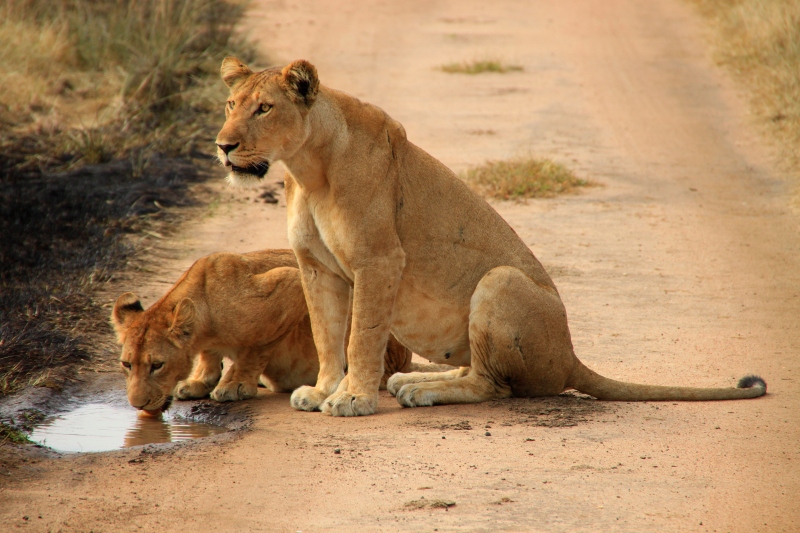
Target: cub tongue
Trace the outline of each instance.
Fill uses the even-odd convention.
[[[162,412],[160,409],[156,410],[150,410],[140,409],[137,414],[141,418],[157,418],[161,416]]]

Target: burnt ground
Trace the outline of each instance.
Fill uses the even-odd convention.
[[[59,391],[74,382],[77,369],[108,353],[112,333],[108,321],[108,310],[96,300],[95,293],[122,271],[145,268],[137,261],[147,244],[143,237],[172,233],[186,209],[200,203],[190,188],[210,176],[208,156],[193,159],[153,155],[144,171],[135,172],[129,160],[86,166],[69,171],[51,172],[4,158],[0,163],[4,171],[0,176],[0,303],[0,397],[30,386]],[[4,420],[14,425],[21,421]]]

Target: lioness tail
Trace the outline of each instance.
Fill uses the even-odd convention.
[[[578,360],[576,366],[567,384],[569,387],[603,400],[618,401],[700,401],[746,399],[759,397],[766,394],[767,386],[763,379],[754,375],[745,376],[739,382],[736,388],[695,388],[691,387],[647,385],[623,382],[604,377],[589,369]]]

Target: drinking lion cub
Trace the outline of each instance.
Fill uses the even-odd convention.
[[[259,381],[274,392],[289,392],[303,385],[314,385],[319,371],[319,360],[313,340],[310,321],[295,257],[291,250],[267,250],[247,254],[217,253],[197,260],[162,298],[145,311],[136,295],[127,292],[118,298],[112,313],[112,323],[123,346],[120,361],[126,376],[128,400],[132,406],[153,414],[167,409],[173,395],[179,399],[190,399],[208,396],[220,402],[248,399],[256,395]],[[409,371],[411,352],[392,338],[386,351],[386,379],[394,371]],[[222,357],[229,357],[231,364],[223,377],[222,372]]]
[[[281,161],[287,169],[285,177],[290,242],[299,262],[321,366],[317,385],[298,388],[290,400],[297,409],[322,411],[337,416],[368,415],[375,411],[385,348],[390,332],[408,348],[429,360],[462,368],[439,374],[402,374],[391,377],[388,387],[403,406],[480,402],[491,398],[547,396],[572,388],[606,400],[714,400],[757,397],[767,392],[763,379],[747,377],[738,388],[714,389],[651,386],[618,382],[601,376],[584,366],[574,353],[564,307],[552,279],[512,228],[484,201],[444,165],[407,140],[404,128],[379,108],[320,84],[315,67],[304,60],[256,73],[233,57],[222,62],[221,76],[230,89],[225,122],[216,140],[220,160],[229,168],[231,181],[259,180],[273,162]],[[347,351],[350,372],[345,376],[345,335],[352,287],[352,333]]]

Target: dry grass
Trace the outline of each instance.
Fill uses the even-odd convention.
[[[576,177],[572,171],[560,164],[547,159],[540,159],[527,157],[504,161],[490,161],[482,165],[469,169],[460,176],[478,193],[487,197],[501,200],[550,197],[563,193],[571,192],[578,187],[589,186],[593,184],[587,180]]]
[[[143,148],[152,153],[187,153],[195,148],[197,139],[208,136],[211,125],[207,117],[216,113],[227,92],[219,80],[220,59],[233,53],[251,56],[251,51],[236,35],[233,28],[242,11],[241,3],[222,0],[137,0],[123,3],[115,0],[80,0],[56,3],[46,0],[6,0],[0,7],[0,121],[4,124],[0,145],[8,151],[22,135],[34,134],[39,144],[36,155],[14,163],[48,168],[92,164],[126,156]]]
[[[734,78],[749,89],[753,109],[766,125],[769,132],[783,149],[782,156],[788,167],[796,173],[800,173],[800,70],[800,2],[793,0],[690,0],[712,24],[715,30],[716,57],[721,64],[727,67]]]
[[[446,73],[476,74],[485,73],[502,73],[523,71],[523,67],[518,65],[508,65],[497,59],[484,59],[465,62],[445,64],[439,68]]]
[[[212,0],[6,0],[0,4],[0,270],[0,396],[28,386],[59,387],[59,379],[68,376],[72,364],[91,358],[97,351],[96,337],[110,337],[107,314],[91,297],[93,290],[109,279],[136,252],[125,235],[176,223],[174,208],[193,204],[187,185],[205,176],[187,157],[203,157],[198,150],[211,149],[227,90],[219,78],[219,66],[225,55],[251,56],[250,48],[238,39],[234,27],[243,7],[240,1]]]

